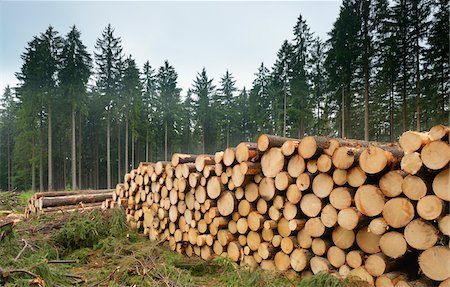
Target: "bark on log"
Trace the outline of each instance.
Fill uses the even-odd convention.
[[[49,207],[69,205],[77,204],[81,202],[86,203],[101,202],[107,199],[112,199],[112,191],[107,193],[93,194],[83,194],[66,196],[44,197],[40,197],[40,204],[39,208],[44,208]]]
[[[265,134],[262,134],[258,137],[257,142],[257,146],[259,150],[263,152],[273,147],[281,147],[286,141],[291,140],[295,141],[298,139],[294,139],[277,136]]]

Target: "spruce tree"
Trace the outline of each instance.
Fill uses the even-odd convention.
[[[71,146],[71,164],[72,186],[72,190],[77,189],[76,178],[76,163],[77,159],[76,154],[76,145],[75,120],[76,114],[85,103],[86,98],[87,85],[91,71],[92,61],[90,56],[80,38],[81,34],[75,26],[72,26],[71,30],[64,39],[62,51],[60,58],[61,69],[59,73],[60,88],[65,100],[71,107]]]
[[[234,78],[231,73],[227,70],[224,76],[221,78],[220,82],[219,95],[218,93],[220,103],[222,108],[224,125],[225,125],[225,146],[228,147],[230,146],[230,135],[232,132],[231,121],[234,117],[236,111],[234,93],[237,89],[235,86],[235,82]]]
[[[96,83],[100,97],[101,103],[98,103],[106,110],[107,130],[107,189],[111,188],[111,129],[112,111],[116,104],[120,89],[120,85],[119,85],[122,73],[121,69],[122,65],[122,54],[121,39],[114,36],[114,30],[110,24],[103,30],[101,38],[97,39],[95,47],[95,60],[97,68],[97,79]]]

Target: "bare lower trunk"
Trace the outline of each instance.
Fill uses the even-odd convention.
[[[341,137],[344,138],[346,137],[345,130],[345,99],[344,92],[344,88],[342,85],[342,95],[341,104],[342,108],[341,121]]]
[[[392,86],[391,84],[390,97],[390,103],[389,110],[390,124],[389,128],[390,136],[390,142],[393,142],[394,140],[394,114],[393,110],[394,106],[393,91]]]
[[[421,106],[420,99],[421,95],[420,78],[419,53],[419,49],[418,36],[416,39],[416,130],[420,132],[421,126]]]
[[[42,122],[42,118],[41,116],[40,129],[40,137],[39,156],[39,182],[40,186],[39,188],[40,192],[43,192],[44,190],[44,183],[43,164],[43,135]]]
[[[118,131],[118,142],[117,146],[118,162],[118,166],[117,164],[118,170],[117,179],[117,183],[121,183],[121,152],[120,129],[120,124],[119,122],[117,127]]]
[[[285,89],[284,92],[284,101],[283,106],[284,104],[283,111],[283,137],[286,137],[286,126],[287,110],[287,93]]]
[[[32,163],[31,170],[32,180],[32,184],[31,188],[34,193],[36,190],[36,177],[35,160],[35,139],[33,138],[32,156]]]
[[[369,82],[368,67],[365,67],[365,77],[364,75],[365,81],[364,100],[364,140],[367,141],[369,140]]]
[[[8,130],[7,141],[7,154],[8,172],[7,170],[8,178],[8,190],[11,191],[12,189],[12,182],[11,161],[10,141],[10,133]]]
[[[131,142],[132,140],[131,146],[132,150],[131,151],[131,155],[132,159],[131,160],[132,164],[132,168],[136,167],[135,166],[135,137],[133,131],[132,133],[132,138]]]
[[[82,189],[82,136],[81,119],[81,115],[79,118],[78,141],[78,188],[81,189]]]
[[[149,149],[148,134],[148,130],[146,133],[146,154],[145,152],[146,156],[146,162],[149,162]]]
[[[124,172],[127,173],[129,168],[128,165],[129,161],[128,150],[129,142],[128,135],[129,137],[128,124],[128,118],[126,115],[125,122],[125,156],[124,160],[125,168]]]
[[[107,125],[107,188],[110,189],[111,187],[111,164],[110,143],[110,112],[108,112]]]
[[[51,105],[49,102],[48,119],[48,190],[51,191],[53,190],[53,168],[52,149],[52,114]]]
[[[165,124],[165,161],[167,161],[168,155],[168,132],[167,121]]]
[[[76,190],[77,189],[76,162],[76,127],[75,122],[76,124],[75,117],[75,108],[73,104],[72,105],[72,139],[71,156],[71,160],[72,186],[72,190]]]

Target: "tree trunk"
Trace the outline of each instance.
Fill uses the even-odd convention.
[[[110,144],[110,111],[108,111],[107,122],[107,188],[110,189],[111,187],[111,163]]]
[[[32,184],[31,188],[34,193],[36,190],[36,177],[35,160],[35,139],[33,138],[32,156],[32,164],[31,168],[32,180]]]
[[[165,161],[167,161],[168,155],[168,133],[167,120],[165,123],[165,137],[164,135],[165,139],[165,157],[164,155]]]
[[[7,154],[8,172],[7,170],[8,178],[8,186],[7,190],[10,191],[12,190],[12,185],[11,180],[12,176],[11,169],[11,159],[10,142],[10,131],[8,131],[7,136]]]
[[[389,136],[390,142],[393,142],[394,140],[394,110],[393,112],[394,106],[394,99],[392,83],[391,82],[390,92],[390,96],[389,115],[390,120],[389,131]]]
[[[148,134],[148,129],[146,132],[146,151],[145,155],[146,153],[145,159],[146,157],[146,162],[149,162],[149,149]]]
[[[125,156],[124,160],[125,168],[124,173],[128,173],[129,163],[128,149],[129,143],[129,137],[128,139],[129,133],[128,128],[129,124],[128,122],[128,118],[129,117],[125,116]]]
[[[119,122],[117,127],[118,131],[118,141],[117,146],[118,162],[117,166],[118,170],[117,179],[117,183],[121,183],[121,152],[120,129],[120,124]]]
[[[345,99],[344,86],[342,86],[342,90],[341,109],[341,138],[345,138],[346,137],[345,130]]]
[[[132,168],[135,168],[135,136],[133,130],[131,133],[131,154],[132,160],[131,158]]]
[[[420,99],[421,95],[420,78],[420,67],[419,63],[420,59],[419,54],[420,47],[419,46],[419,38],[417,34],[416,39],[416,50],[415,48],[416,63],[415,67],[416,73],[416,129],[419,133],[421,126],[421,106]]]
[[[53,167],[52,148],[52,108],[50,103],[48,103],[48,190],[51,191],[53,190]]]
[[[41,114],[40,127],[40,137],[39,156],[39,173],[40,189],[39,187],[40,192],[43,192],[44,190],[44,183],[43,164],[43,135],[42,120],[42,116]]]
[[[82,189],[82,127],[81,122],[82,124],[81,116],[80,114],[79,119],[78,138],[78,188],[81,189]]]
[[[71,133],[72,140],[71,155],[71,159],[72,187],[73,192],[77,189],[77,185],[76,180],[77,182],[76,167],[76,133],[75,108],[74,104],[72,104],[72,113],[71,117],[72,127],[72,135]]]

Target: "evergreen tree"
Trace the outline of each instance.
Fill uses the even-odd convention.
[[[95,54],[95,58],[97,69],[97,80],[96,84],[100,94],[101,104],[104,108],[106,112],[107,128],[107,189],[111,188],[111,150],[110,146],[111,136],[111,123],[112,111],[116,103],[120,89],[120,85],[119,85],[122,73],[121,69],[122,65],[122,54],[121,39],[114,36],[114,30],[109,23],[102,33],[101,38],[97,39],[95,47],[97,51]]]
[[[231,73],[227,70],[225,74],[220,81],[221,86],[219,89],[219,97],[220,103],[222,107],[222,111],[224,116],[223,118],[225,127],[225,136],[226,142],[225,146],[228,147],[230,146],[230,135],[232,127],[231,126],[231,121],[234,117],[236,110],[235,104],[235,100],[233,94],[237,89],[235,86],[235,81]]]
[[[267,69],[262,62],[255,75],[256,77],[252,84],[252,88],[249,95],[249,102],[252,103],[249,107],[249,129],[251,132],[250,136],[254,137],[261,132],[272,133],[274,132],[274,108],[273,110],[274,103],[270,93],[270,74],[268,69]]]
[[[426,99],[424,99],[424,104],[422,109],[425,113],[424,119],[426,125],[426,129],[433,125],[450,121],[449,116],[449,107],[450,83],[448,77],[450,73],[449,66],[450,50],[449,43],[450,11],[448,0],[439,0],[434,3],[434,7],[435,12],[429,33],[428,44],[428,48],[425,52],[425,61],[427,69],[427,73],[424,82],[424,87]]]
[[[192,91],[197,97],[195,100],[195,107],[198,123],[198,127],[201,133],[201,137],[202,149],[203,153],[208,152],[214,152],[216,145],[216,138],[217,134],[215,124],[216,126],[215,116],[216,116],[213,110],[214,106],[213,98],[215,91],[215,86],[212,84],[213,80],[208,78],[205,67],[201,72],[197,74],[193,87]]]
[[[130,55],[124,62],[124,66],[122,80],[122,89],[125,100],[126,106],[124,106],[124,111],[127,115],[127,119],[130,119],[131,123],[132,145],[132,166],[135,167],[135,146],[137,141],[143,136],[144,130],[143,120],[144,116],[144,107],[142,95],[142,84],[140,78],[140,73],[135,61]]]
[[[309,82],[309,75],[308,71],[310,63],[310,54],[312,39],[312,35],[308,26],[302,16],[300,14],[294,27],[294,40],[292,48],[292,61],[291,65],[292,73],[292,77],[290,85],[290,91],[292,99],[289,102],[289,116],[293,131],[297,130],[297,135],[299,138],[303,137],[307,129],[306,124],[311,121],[311,102]]]
[[[157,83],[160,107],[160,111],[164,132],[164,159],[168,161],[168,154],[173,151],[173,145],[168,139],[174,139],[176,135],[175,126],[175,122],[179,111],[180,95],[180,90],[177,86],[177,80],[178,76],[173,66],[170,65],[168,61],[165,61],[163,66],[159,67],[157,78]]]
[[[64,97],[71,107],[71,142],[72,140],[71,157],[72,191],[77,188],[76,181],[76,163],[77,159],[76,154],[76,131],[75,133],[76,123],[75,116],[77,111],[85,103],[85,99],[88,81],[90,76],[91,64],[92,61],[90,56],[80,38],[81,34],[74,25],[64,40],[64,44],[60,58],[61,64],[61,69],[59,73],[60,87]]]
[[[5,142],[0,142],[0,162],[6,162],[6,172],[3,171],[3,166],[0,165],[0,179],[6,179],[6,182],[0,181],[0,191],[3,185],[6,190],[13,190],[13,159],[14,135],[16,123],[16,118],[17,104],[14,98],[13,90],[7,85],[2,96],[0,99],[0,134],[2,139],[5,139]]]
[[[358,67],[357,59],[360,51],[358,47],[359,43],[358,35],[360,26],[359,23],[358,4],[353,0],[344,0],[340,10],[339,16],[333,26],[328,43],[330,47],[327,54],[325,65],[329,79],[329,87],[335,99],[339,104],[340,116],[339,115],[340,123],[341,137],[352,137],[352,123],[354,123],[351,118],[354,91],[355,73]]]
[[[274,111],[274,119],[275,133],[278,134],[286,135],[288,129],[287,122],[287,117],[288,101],[291,94],[290,85],[293,73],[292,72],[293,46],[286,40],[285,40],[277,54],[277,58],[271,75],[271,88],[272,108]]]
[[[160,103],[158,102],[157,89],[157,79],[155,71],[150,64],[148,60],[144,63],[142,76],[143,96],[144,108],[146,112],[147,117],[146,128],[146,161],[153,161],[152,156],[154,149],[156,152],[157,145],[150,144],[156,141],[157,131],[158,124],[160,120],[160,116],[158,113],[160,110]]]

